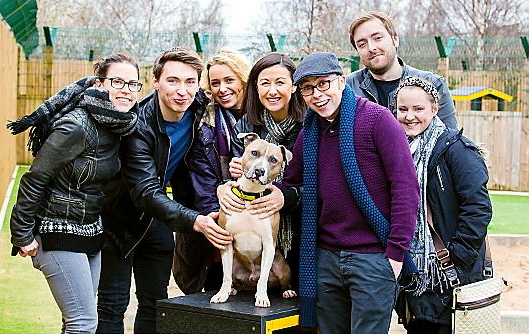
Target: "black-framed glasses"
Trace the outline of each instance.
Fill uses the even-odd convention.
[[[122,89],[126,84],[131,92],[138,92],[142,89],[143,84],[137,81],[131,81],[127,82],[124,80],[118,77],[111,77],[113,78],[105,77],[101,77],[98,79],[105,79],[110,80],[111,84],[112,87],[116,89]]]
[[[335,76],[334,78],[326,80],[323,80],[319,82],[315,85],[306,85],[302,87],[298,88],[302,96],[310,96],[314,93],[314,89],[316,89],[321,92],[328,90],[330,87],[331,82],[339,78],[341,76]]]

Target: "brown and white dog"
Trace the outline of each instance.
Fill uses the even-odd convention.
[[[266,218],[261,218],[259,214],[251,214],[249,210],[245,209],[240,212],[225,212],[221,209],[219,215],[219,225],[232,234],[234,242],[221,251],[221,255],[223,270],[223,281],[220,291],[211,298],[210,303],[221,303],[226,302],[230,294],[235,295],[240,287],[257,286],[255,306],[262,307],[271,307],[266,288],[280,285],[283,290],[283,298],[293,298],[297,295],[290,287],[291,272],[283,256],[275,247],[279,228],[280,216],[279,211]],[[245,149],[241,162],[243,174],[238,180],[239,188],[232,188],[233,192],[240,198],[246,201],[251,201],[266,194],[266,186],[276,178],[281,169],[283,161],[291,161],[292,154],[283,146],[278,146],[261,139],[254,133],[242,133],[237,136],[244,139]]]

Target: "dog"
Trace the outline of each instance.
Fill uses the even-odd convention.
[[[221,209],[219,213],[218,224],[232,234],[234,242],[221,251],[221,256],[223,271],[223,281],[219,292],[211,298],[210,303],[223,303],[227,301],[230,295],[236,294],[238,289],[246,287],[256,287],[255,306],[260,307],[271,307],[266,288],[280,285],[283,290],[283,298],[293,298],[297,295],[290,287],[291,271],[282,254],[275,248],[281,215],[277,212],[266,218],[261,218],[259,214],[251,214],[248,209],[238,212],[225,212]],[[232,188],[233,192],[240,198],[249,201],[265,195],[267,191],[266,186],[276,178],[282,167],[284,160],[287,164],[292,159],[292,154],[283,146],[278,146],[261,139],[254,133],[242,133],[237,136],[244,139],[245,150],[241,162],[243,174],[238,180],[239,188]]]

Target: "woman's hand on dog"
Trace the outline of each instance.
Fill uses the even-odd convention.
[[[250,212],[253,214],[259,214],[261,218],[266,218],[271,216],[280,210],[284,205],[284,197],[282,192],[279,188],[272,184],[271,184],[266,187],[271,190],[271,193],[267,195],[254,200],[250,202]]]
[[[239,187],[239,184],[235,181],[230,181],[217,187],[217,195],[219,204],[225,213],[228,214],[231,212],[241,212],[245,208],[245,202],[235,195],[231,190],[234,187]]]
[[[222,228],[216,223],[215,219],[217,219],[219,214],[218,212],[212,212],[206,216],[198,215],[193,225],[193,230],[201,233],[217,248],[222,250],[233,241],[233,237],[226,230]]]
[[[242,158],[238,157],[233,157],[230,162],[229,165],[229,171],[232,178],[237,179],[241,177],[243,173],[241,161],[242,161]]]

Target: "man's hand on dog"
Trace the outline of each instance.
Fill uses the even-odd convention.
[[[284,198],[281,190],[277,187],[271,184],[266,187],[273,192],[267,195],[249,202],[245,202],[234,194],[231,190],[232,187],[237,187],[240,185],[235,181],[230,181],[217,187],[217,195],[220,205],[224,211],[228,214],[231,212],[240,212],[248,206],[248,208],[252,214],[256,214],[260,216],[260,218],[266,218],[271,216],[282,208],[284,204]]]
[[[218,249],[225,249],[225,246],[230,244],[234,240],[230,233],[225,230],[218,225],[215,221],[218,217],[218,212],[212,212],[206,216],[198,215],[195,221],[193,226],[193,230],[197,232],[203,233],[206,238]]]

